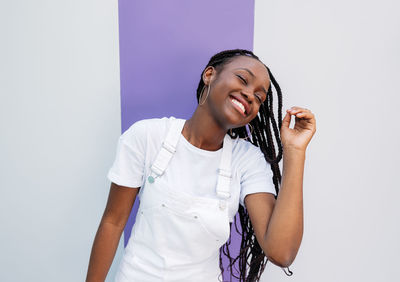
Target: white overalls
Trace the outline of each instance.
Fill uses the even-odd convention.
[[[230,235],[230,228],[227,201],[230,195],[232,140],[227,133],[223,141],[222,156],[220,161],[216,192],[218,199],[199,197],[177,192],[173,183],[167,183],[162,176],[174,154],[185,120],[181,119],[173,119],[171,126],[159,152],[151,167],[151,174],[143,187],[135,223],[125,253],[116,276],[116,282],[156,282],[160,281],[209,282],[223,281],[219,265],[219,249],[228,239]]]

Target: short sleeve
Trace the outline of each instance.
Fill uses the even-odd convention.
[[[108,172],[107,177],[110,181],[119,185],[134,188],[140,187],[143,182],[144,169],[145,163],[146,141],[146,127],[143,120],[136,122],[121,135],[118,141],[114,163]]]
[[[265,159],[264,155],[258,147],[254,146],[248,151],[249,157],[249,161],[245,162],[244,167],[242,170],[241,179],[240,204],[244,207],[244,199],[246,195],[254,193],[262,192],[266,192],[274,194],[276,196],[275,186],[272,179],[273,175],[270,165]]]

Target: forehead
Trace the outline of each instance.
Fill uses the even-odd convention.
[[[254,58],[246,56],[239,56],[235,57],[229,62],[224,66],[224,70],[230,70],[232,71],[239,68],[246,68],[250,70],[256,77],[257,78],[265,81],[269,81],[270,80],[268,72],[266,68],[263,63]]]

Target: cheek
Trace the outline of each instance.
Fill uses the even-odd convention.
[[[222,77],[218,79],[215,84],[215,89],[216,89],[221,93],[225,93],[225,94],[233,91],[237,91],[240,86],[239,82],[235,81],[235,80],[223,77]]]
[[[212,95],[210,92],[210,96],[211,96],[213,101],[218,104],[224,104],[225,100],[229,99],[230,90],[224,85],[226,84],[219,84],[212,88],[211,89]]]
[[[255,116],[256,118],[259,112],[260,106],[256,106],[254,109],[254,113],[252,114],[250,118],[251,118],[251,120],[255,118]]]

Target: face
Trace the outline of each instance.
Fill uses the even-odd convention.
[[[268,90],[270,83],[270,79],[266,67],[259,61],[253,58],[245,56],[238,56],[225,65],[218,71],[212,67],[207,67],[203,74],[203,80],[206,85],[210,85],[210,92],[205,104],[210,112],[221,124],[227,128],[234,128],[244,126],[256,117],[258,113],[260,105],[266,100]],[[206,94],[207,87],[205,87],[203,95],[203,100]]]

